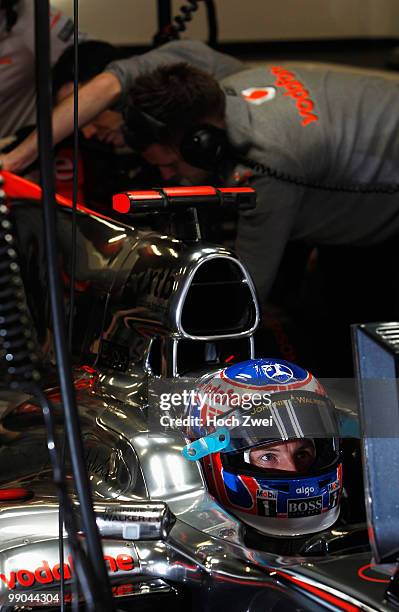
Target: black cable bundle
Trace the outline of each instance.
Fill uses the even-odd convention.
[[[108,575],[104,561],[102,548],[92,503],[90,483],[85,462],[83,444],[73,382],[70,358],[66,340],[65,317],[58,260],[57,229],[54,178],[54,168],[52,152],[51,93],[48,75],[50,71],[49,6],[48,0],[35,0],[35,35],[38,138],[40,157],[40,165],[47,260],[48,281],[50,292],[55,351],[65,418],[65,424],[71,459],[75,487],[79,501],[86,547],[86,551],[76,549],[79,566],[77,573],[85,598],[87,609],[100,612],[111,612],[114,608]],[[60,485],[60,504],[64,506],[65,522],[72,547],[76,541],[76,527],[68,521],[71,511],[71,506]]]
[[[94,594],[99,591],[94,574],[78,536],[78,529],[71,500],[68,494],[64,470],[64,463],[61,459],[57,450],[54,420],[53,416],[54,408],[39,385],[41,376],[38,366],[39,362],[37,341],[34,327],[27,304],[24,285],[21,275],[13,229],[4,191],[0,189],[0,381],[4,387],[35,396],[42,409],[47,435],[47,442],[53,473],[54,483],[56,487],[60,504],[64,510],[66,528],[70,546],[85,599],[89,610],[101,609],[96,603]],[[2,178],[0,173],[0,186],[2,183]]]
[[[6,384],[7,388],[16,389],[20,387],[21,381],[27,384],[38,381],[40,377],[38,367],[38,358],[35,351],[36,346],[34,329],[28,309],[23,282],[21,276],[9,212],[5,202],[5,192],[0,189],[0,365],[1,379]]]
[[[180,14],[175,16],[172,22],[160,31],[154,38],[154,45],[159,46],[173,40],[179,39],[180,33],[185,31],[187,27],[187,23],[191,21],[194,13],[199,9],[199,2],[202,1],[206,4],[209,34],[208,42],[211,46],[215,46],[217,44],[218,32],[216,10],[214,0],[188,0],[187,4],[180,7]]]
[[[188,3],[180,8],[181,14],[174,17],[175,24],[172,24],[172,29],[176,34],[178,38],[179,33],[186,30],[186,24],[192,20],[193,13],[197,11],[199,7],[199,0],[188,0]]]

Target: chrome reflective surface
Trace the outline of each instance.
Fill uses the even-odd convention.
[[[209,495],[200,463],[186,461],[180,453],[186,441],[181,431],[162,419],[167,413],[161,408],[160,393],[168,393],[178,380],[183,385],[205,371],[219,367],[234,348],[233,356],[238,362],[254,355],[253,335],[260,314],[251,279],[235,255],[225,248],[201,243],[188,244],[167,235],[131,228],[120,223],[87,215],[78,215],[78,266],[76,288],[74,355],[78,365],[89,361],[90,367],[76,367],[75,384],[87,464],[107,566],[114,587],[128,583],[127,595],[136,598],[130,609],[138,609],[140,599],[151,595],[170,595],[176,610],[217,610],[226,605],[231,611],[331,609],[330,594],[337,598],[336,608],[340,609],[386,610],[383,598],[385,583],[363,579],[362,568],[371,566],[370,551],[356,540],[355,552],[345,545],[354,533],[330,529],[324,540],[313,537],[301,555],[288,552],[275,540],[254,536],[251,540],[244,525]],[[57,588],[60,582],[58,552],[58,511],[40,408],[29,396],[3,394],[0,400],[0,488],[23,487],[32,494],[24,501],[0,501],[0,598],[11,590]],[[22,203],[14,208],[15,223],[24,244],[24,272],[32,301],[31,308],[38,330],[58,432],[62,430],[62,403],[52,373],[51,327],[47,315],[48,298],[43,263],[43,246],[40,242],[41,223],[37,206]],[[200,313],[211,287],[220,295],[228,291],[220,279],[226,272],[240,305],[224,329]],[[69,260],[70,213],[59,213],[60,253],[67,295]],[[67,583],[75,570],[65,545]],[[305,587],[310,584],[319,590],[317,596]],[[392,568],[385,568],[382,580],[386,580]],[[345,415],[352,407],[343,401]],[[67,482],[73,494],[73,482]]]

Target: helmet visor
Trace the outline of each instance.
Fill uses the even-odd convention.
[[[217,409],[210,403],[201,410],[201,435],[205,436],[221,427],[228,427],[230,434],[230,445],[225,452],[242,450],[273,441],[285,441],[295,439],[311,439],[316,443],[317,439],[330,439],[338,437],[338,425],[336,417],[334,404],[325,396],[309,391],[292,391],[276,392],[269,395],[261,395],[259,403],[256,396],[252,395],[246,403],[236,408],[224,405],[223,411]]]
[[[279,479],[309,477],[330,471],[335,468],[340,459],[339,438],[295,438],[287,441],[273,440],[266,441],[258,445],[242,450],[222,454],[222,464],[229,472],[251,476],[257,478],[270,478]]]

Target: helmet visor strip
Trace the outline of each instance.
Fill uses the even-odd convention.
[[[206,441],[207,436],[212,436],[212,442],[209,446],[209,452],[233,452],[256,446],[273,441],[285,441],[295,439],[327,439],[332,440],[338,436],[338,426],[333,403],[326,397],[313,392],[301,390],[274,393],[263,403],[230,409],[225,403],[222,410],[212,402],[201,408],[201,414],[194,423],[195,434],[206,442],[201,442],[201,456],[208,454],[205,450],[207,446]],[[215,432],[229,430],[229,443],[225,436],[221,445],[214,445]],[[187,456],[194,460],[201,457],[192,451]],[[193,448],[189,444],[186,449]]]

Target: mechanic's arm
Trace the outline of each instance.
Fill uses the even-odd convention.
[[[120,81],[112,73],[106,72],[97,76],[79,90],[78,115],[78,125],[82,126],[91,121],[97,115],[116,103],[121,93]],[[11,152],[0,157],[0,161],[4,170],[15,172],[21,171],[38,157],[37,129],[32,134]],[[53,112],[53,144],[57,144],[73,132],[74,115],[73,110],[73,94],[56,106]]]
[[[110,107],[117,105],[116,110],[122,110],[126,102],[125,97],[132,86],[136,77],[161,65],[170,64],[183,61],[205,70],[218,79],[246,68],[244,64],[232,57],[215,51],[200,41],[183,40],[169,43],[142,55],[111,63],[104,72],[96,77],[79,90],[79,116],[78,120],[79,126],[85,125],[100,113]],[[21,171],[37,158],[37,131],[7,155],[0,157],[3,169],[15,172]],[[53,145],[58,143],[73,132],[73,94],[53,110]]]
[[[287,243],[291,238],[304,190],[298,186],[266,177],[251,181],[251,186],[257,191],[257,205],[255,209],[240,213],[238,227],[236,248],[239,256],[247,267],[257,288],[258,294],[262,302],[266,300],[274,281]]]

